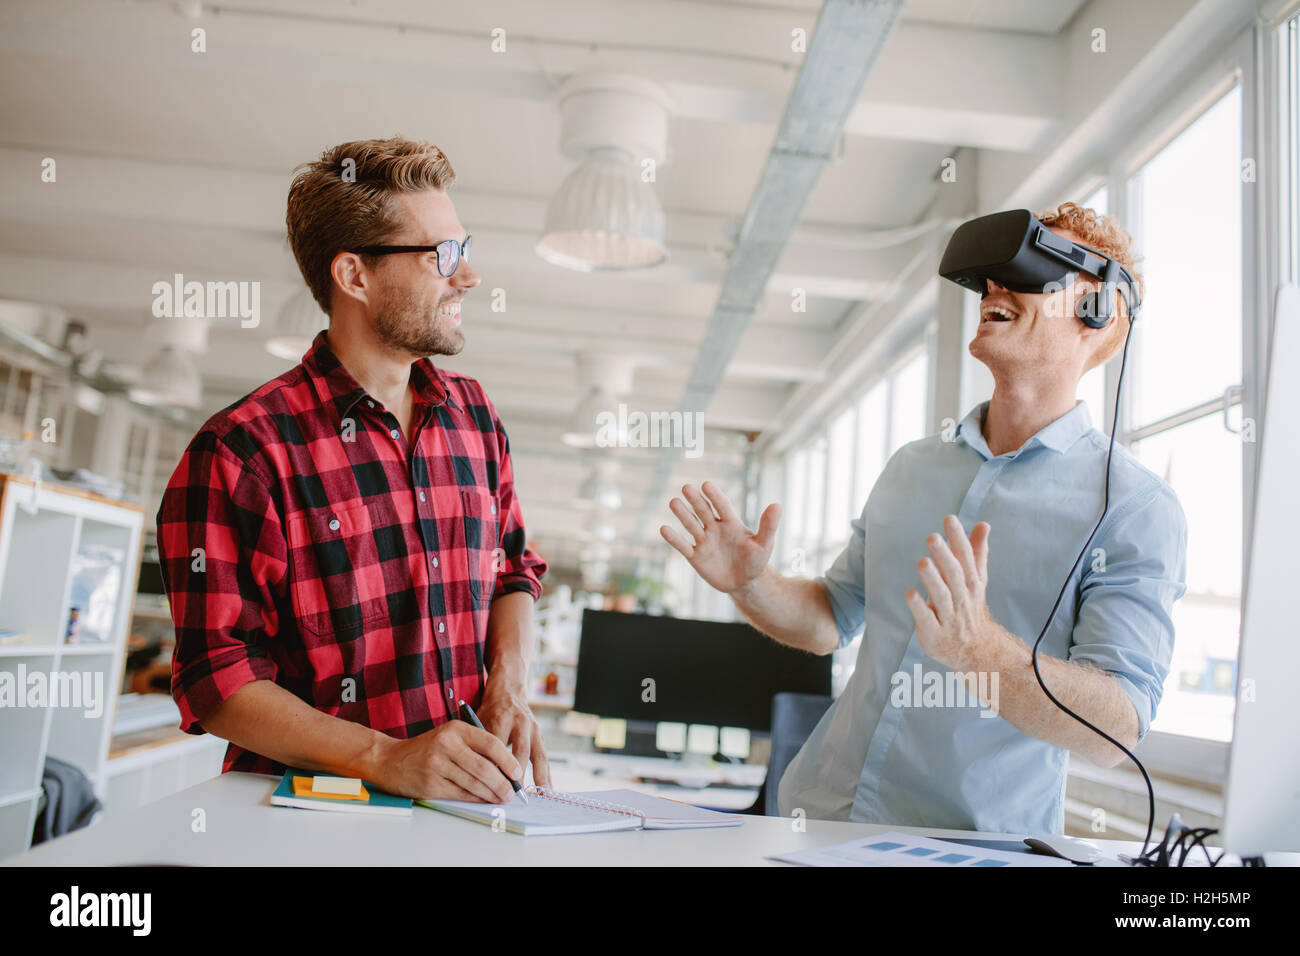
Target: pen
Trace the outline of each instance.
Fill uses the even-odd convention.
[[[460,718],[470,723],[480,730],[485,730],[475,711],[464,699],[458,701]],[[515,793],[527,804],[527,798],[520,783],[506,775]]]

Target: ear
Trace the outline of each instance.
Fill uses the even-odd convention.
[[[358,254],[350,252],[341,252],[336,255],[331,264],[330,270],[336,292],[343,294],[364,304],[368,303],[368,298],[375,288],[372,273],[366,269]]]

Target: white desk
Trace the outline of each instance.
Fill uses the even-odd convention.
[[[789,819],[746,816],[742,827],[692,831],[632,831],[564,837],[521,837],[417,806],[411,818],[305,811],[273,807],[267,801],[277,781],[264,775],[231,772],[149,805],[120,813],[93,827],[60,838],[3,862],[9,866],[85,866],[154,863],[205,865],[416,866],[457,862],[482,865],[711,866],[771,866],[765,855],[831,844],[900,827],[807,820],[805,832],[795,832]],[[933,837],[972,837],[965,831],[913,829]],[[206,812],[206,832],[193,832],[191,825],[196,807]],[[1132,852],[1133,844],[1096,841],[1107,852]],[[979,834],[990,839],[1017,839],[1013,834]]]
[[[595,753],[560,752],[550,755],[552,784],[555,789],[573,792],[592,790],[629,789],[713,809],[732,811],[745,810],[754,804],[766,774],[766,767],[761,765],[727,764],[696,766],[674,760]],[[635,778],[651,778],[671,780],[677,783],[644,783]],[[723,783],[730,786],[708,786]]]

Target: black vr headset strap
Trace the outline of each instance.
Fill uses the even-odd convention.
[[[1102,280],[1101,293],[1093,292],[1082,297],[1076,307],[1076,316],[1090,328],[1099,329],[1106,327],[1110,322],[1113,298],[1112,294],[1117,288],[1125,302],[1130,322],[1136,318],[1136,313],[1141,304],[1133,278],[1119,262],[1090,248],[1066,239],[1040,224],[1034,238],[1034,245],[1042,252],[1071,267],[1073,271],[1091,274]]]

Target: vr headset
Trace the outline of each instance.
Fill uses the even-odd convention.
[[[1089,327],[1099,329],[1109,325],[1112,309],[1112,290],[1117,288],[1123,297],[1131,322],[1142,304],[1133,276],[1119,263],[1097,251],[1068,240],[1043,225],[1026,209],[994,213],[962,223],[952,235],[941,259],[938,274],[986,297],[989,279],[1012,291],[1039,294],[1057,292],[1073,283],[1081,272],[1103,280],[1102,291],[1085,294],[1076,305],[1076,316]]]

